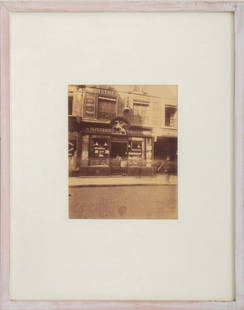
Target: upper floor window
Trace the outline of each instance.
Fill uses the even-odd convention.
[[[136,121],[141,123],[142,122],[147,122],[148,114],[148,105],[144,104],[142,104],[134,103],[133,107],[134,109],[134,117]]]
[[[99,97],[98,100],[98,119],[112,120],[115,116],[116,118],[116,99],[101,97]]]
[[[169,127],[176,128],[176,122],[177,122],[176,118],[176,114],[177,110],[176,107],[170,106],[166,106],[165,109],[165,126]]]

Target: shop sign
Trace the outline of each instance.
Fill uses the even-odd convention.
[[[86,93],[85,99],[84,102],[84,117],[89,118],[95,118],[95,111],[96,99],[95,95],[90,93]]]
[[[116,94],[114,90],[108,89],[106,89],[100,88],[98,91],[100,95],[111,97],[115,97]]]
[[[111,128],[107,128],[93,127],[88,127],[84,129],[84,132],[90,134],[110,134],[112,133],[112,129]]]
[[[112,134],[121,135],[127,135],[127,134],[132,137],[135,136],[133,137],[151,136],[151,131],[147,130],[126,130],[121,124],[117,124],[111,128],[95,127],[87,127],[83,129],[83,132],[89,134],[104,134],[108,135]]]

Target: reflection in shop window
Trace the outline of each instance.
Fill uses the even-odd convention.
[[[110,149],[109,143],[109,139],[107,138],[101,138],[93,137],[92,139],[91,137],[90,147],[89,158],[90,166],[108,166],[109,164],[109,159],[110,153],[109,149]]]
[[[165,126],[169,127],[176,128],[176,107],[168,106],[166,106],[165,109]]]

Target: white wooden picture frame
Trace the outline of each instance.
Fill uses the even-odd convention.
[[[244,308],[244,3],[228,1],[224,2],[209,2],[205,1],[197,2],[190,2],[138,1],[134,2],[122,1],[110,1],[98,2],[94,1],[72,2],[59,2],[45,1],[41,2],[31,1],[18,1],[14,2],[0,2],[0,91],[1,113],[1,249],[1,260],[0,265],[1,269],[0,288],[0,310],[54,310],[107,309],[145,309],[198,310],[240,310]],[[144,12],[233,12],[235,22],[235,96],[234,129],[234,168],[235,180],[234,184],[235,206],[235,238],[234,243],[235,265],[235,297],[233,301],[156,301],[140,300],[120,301],[108,300],[104,301],[94,300],[54,300],[24,301],[10,300],[10,230],[10,156],[10,48],[9,44],[11,32],[9,25],[9,16],[11,12],[25,12],[29,13],[40,12]]]

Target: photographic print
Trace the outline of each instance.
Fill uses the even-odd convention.
[[[177,192],[177,115],[178,93],[177,85],[76,85],[68,85],[68,119],[69,131],[68,140],[69,182],[69,218],[74,219],[178,219]]]

